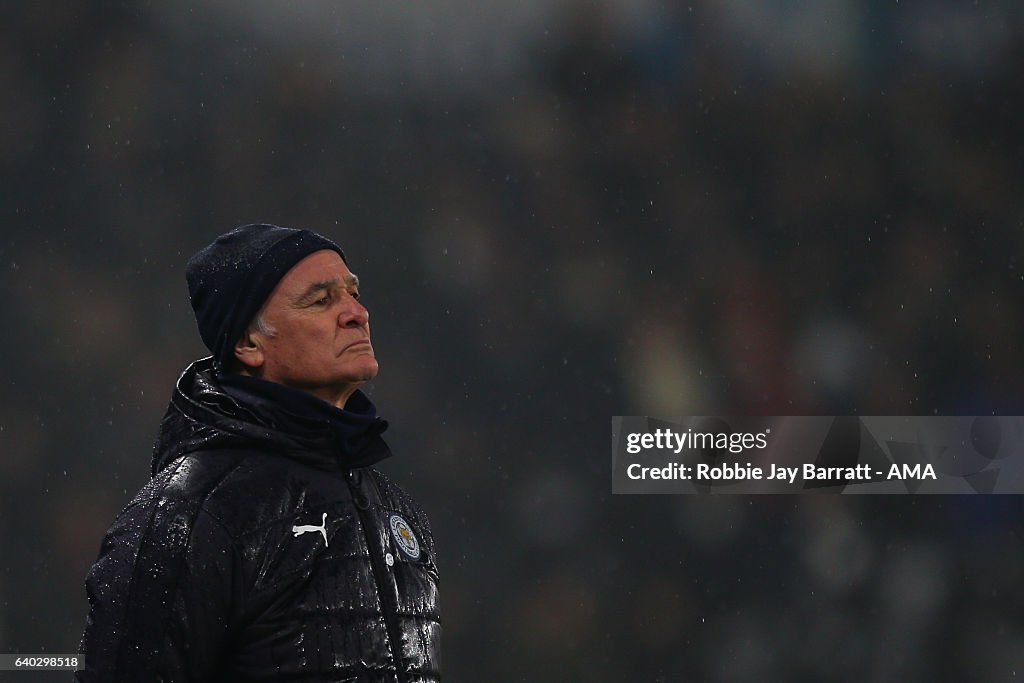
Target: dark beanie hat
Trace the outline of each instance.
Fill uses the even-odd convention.
[[[299,261],[316,251],[333,249],[344,260],[342,249],[329,239],[310,231],[293,229],[264,224],[251,224],[235,228],[195,254],[187,263],[186,274],[191,302],[203,342],[212,352],[216,369],[222,372],[233,355],[234,346],[253,320],[281,278]]]

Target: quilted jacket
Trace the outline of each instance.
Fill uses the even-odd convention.
[[[281,681],[422,683],[440,680],[440,624],[434,543],[427,518],[409,496],[370,465],[391,454],[380,434],[386,426],[362,392],[356,392],[343,411],[286,387],[249,379],[230,390],[215,377],[208,359],[192,364],[179,379],[155,446],[151,480],[117,517],[86,580],[90,609],[81,650],[85,668],[75,674],[79,683],[134,681]]]

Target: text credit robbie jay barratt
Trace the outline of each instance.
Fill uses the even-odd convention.
[[[937,479],[932,464],[920,465],[892,464],[887,472],[871,468],[867,463],[844,467],[822,467],[810,463],[789,467],[771,464],[767,474],[764,468],[748,463],[694,464],[674,463],[653,467],[631,462],[625,471],[630,480],[687,480],[710,481],[777,480],[795,483],[799,476],[806,481],[871,481],[873,477],[892,479]],[[683,449],[709,449],[726,450],[734,454],[749,449],[765,449],[771,429],[758,433],[723,433],[675,432],[669,429],[658,429],[653,432],[628,433],[626,453],[637,454],[645,450],[671,451],[678,455]]]

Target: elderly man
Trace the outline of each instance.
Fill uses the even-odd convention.
[[[90,611],[82,644],[83,668],[77,681],[338,681],[419,683],[440,680],[440,628],[434,546],[427,518],[409,497],[372,466],[391,453],[380,435],[387,425],[359,387],[379,371],[370,338],[367,310],[359,300],[359,284],[338,245],[315,233],[266,225],[245,225],[220,237],[189,260],[188,288],[202,338],[213,355],[190,365],[178,381],[155,446],[151,479],[113,523],[86,581]]]

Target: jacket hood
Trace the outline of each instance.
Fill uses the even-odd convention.
[[[246,450],[269,452],[322,468],[346,470],[370,465],[392,454],[380,435],[387,427],[387,422],[376,415],[375,407],[361,391],[356,390],[343,411],[306,393],[282,385],[246,377],[226,376],[222,381],[213,370],[213,358],[209,357],[195,362],[188,366],[177,381],[169,406],[162,420],[155,444],[151,469],[153,474],[181,456],[195,451]]]

